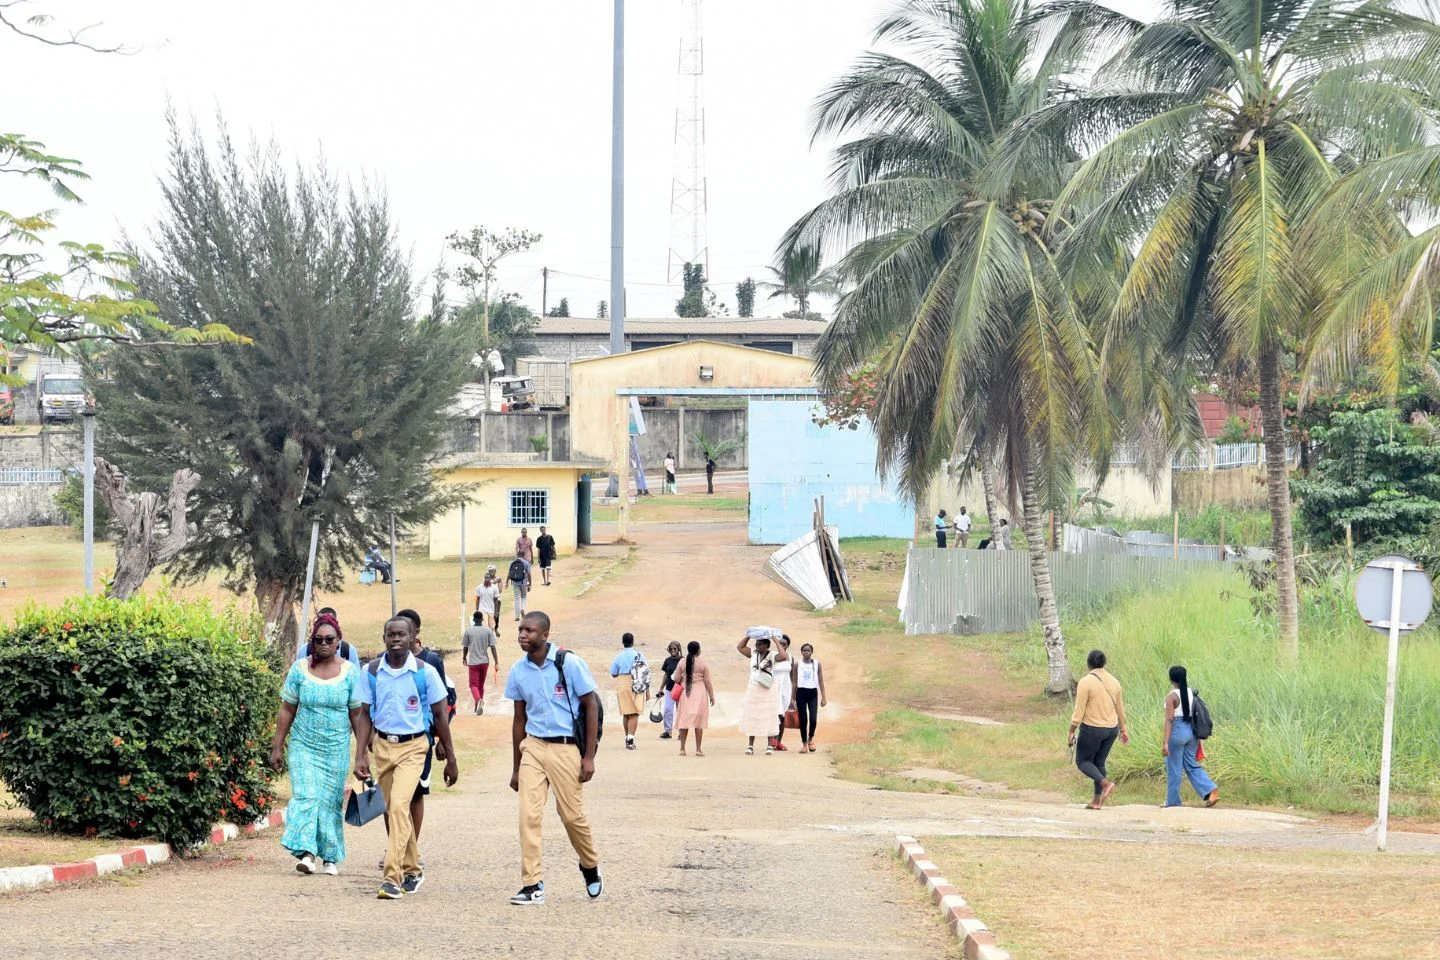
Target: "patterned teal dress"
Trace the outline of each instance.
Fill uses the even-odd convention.
[[[342,673],[330,680],[317,679],[309,671],[307,659],[293,663],[281,692],[281,700],[298,708],[289,734],[288,767],[293,795],[287,807],[287,825],[280,842],[298,857],[308,852],[325,861],[339,863],[345,859],[343,820],[344,791],[351,768],[351,731],[349,710],[361,705],[356,692],[360,673],[349,661],[342,661]]]

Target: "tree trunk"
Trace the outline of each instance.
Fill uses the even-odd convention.
[[[998,514],[999,508],[993,466],[989,458],[982,455],[980,459],[981,478],[987,518],[993,536],[998,527],[999,518]]]
[[[113,598],[126,599],[136,593],[154,568],[174,558],[187,542],[190,532],[186,517],[186,500],[201,480],[197,473],[187,469],[174,472],[167,502],[170,529],[161,537],[158,532],[159,496],[151,492],[134,495],[128,493],[124,476],[118,468],[101,458],[95,458],[95,482],[97,490],[110,508],[113,524],[117,534],[116,544],[117,566],[106,595]]]
[[[1278,631],[1282,649],[1293,659],[1298,659],[1298,600],[1289,490],[1289,472],[1286,457],[1283,398],[1281,391],[1280,353],[1277,345],[1272,344],[1262,349],[1259,367],[1262,419],[1266,457],[1267,494],[1272,520],[1272,541],[1276,565]]]
[[[1022,483],[1022,513],[1033,583],[1038,605],[1047,657],[1047,680],[1045,692],[1048,696],[1068,696],[1073,692],[1074,682],[1067,658],[1065,643],[1061,628],[1042,523],[1042,512],[1039,504],[1033,469],[1027,462]]]
[[[255,593],[258,605],[264,620],[265,635],[268,646],[281,652],[284,662],[288,662],[294,658],[298,640],[298,624],[295,605],[302,588],[285,582],[266,581],[256,583]]]

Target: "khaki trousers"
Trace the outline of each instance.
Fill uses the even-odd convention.
[[[548,792],[553,789],[556,808],[582,867],[591,868],[599,865],[599,858],[583,805],[582,786],[579,780],[581,761],[580,750],[573,744],[553,744],[528,736],[522,743],[519,776],[519,828],[522,863],[522,887],[543,882],[542,843],[542,828],[544,808]]]
[[[420,781],[428,748],[427,737],[421,736],[397,745],[377,736],[372,741],[372,772],[383,794],[386,806],[386,818],[389,834],[384,866],[384,879],[399,885],[405,874],[420,874],[418,843],[415,836],[410,804]]]

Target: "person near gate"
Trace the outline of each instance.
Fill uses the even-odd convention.
[[[473,624],[465,630],[462,636],[462,650],[468,670],[469,686],[473,701],[473,713],[480,716],[484,711],[484,691],[487,675],[493,666],[496,686],[499,682],[500,670],[496,633],[484,623],[484,615],[478,611],[472,615]]]
[[[665,481],[664,488],[666,493],[671,494],[678,494],[676,478],[677,463],[674,453],[667,453],[663,462],[665,474]]]
[[[966,506],[962,506],[958,514],[953,521],[953,525],[957,538],[959,548],[968,548],[969,533],[973,524],[973,518],[968,514]]]
[[[814,648],[808,642],[800,647],[801,659],[793,663],[794,688],[792,705],[797,711],[802,752],[815,752],[815,733],[818,720],[818,709],[828,705],[822,667],[819,661],[813,658]]]
[[[947,546],[946,539],[947,531],[949,524],[946,511],[944,509],[940,509],[934,519],[934,531],[937,548],[943,549]]]
[[[639,717],[644,710],[648,695],[648,666],[644,667],[644,676],[641,675],[641,665],[645,664],[644,654],[635,647],[635,639],[632,633],[626,632],[621,637],[622,647],[611,662],[611,676],[617,678],[616,693],[625,733],[625,749],[636,750],[635,736],[637,732]],[[636,691],[634,687],[645,683],[644,689]]]
[[[717,465],[715,459],[707,452],[706,457],[705,469],[707,485],[707,494],[714,494],[714,477]]]
[[[547,587],[551,585],[551,568],[556,556],[556,546],[554,537],[547,532],[546,527],[542,525],[540,529],[540,535],[536,541],[535,548],[538,554],[539,564],[542,572],[543,584]]]
[[[1128,744],[1129,738],[1125,714],[1122,688],[1118,680],[1106,670],[1106,655],[1098,649],[1090,651],[1087,657],[1088,673],[1078,681],[1069,734],[1069,745],[1075,748],[1076,767],[1093,781],[1093,797],[1086,809],[1100,810],[1115,788],[1114,782],[1108,779],[1106,769],[1107,759],[1116,740]]]
[[[554,791],[556,808],[578,858],[587,896],[595,900],[603,893],[599,856],[583,803],[582,785],[594,777],[599,721],[599,703],[596,684],[586,663],[571,651],[559,649],[549,642],[550,620],[546,614],[534,610],[526,615],[519,628],[519,644],[525,655],[514,664],[508,675],[505,696],[514,701],[512,790],[518,792],[522,887],[509,901],[518,906],[543,905],[546,895],[542,856],[542,829],[544,806],[549,792]]]
[[[514,620],[518,622],[524,617],[526,610],[526,602],[531,584],[531,562],[523,556],[517,554],[516,558],[511,561],[507,574],[507,579],[511,586],[515,607]]]
[[[373,771],[385,799],[388,840],[379,899],[396,899],[419,890],[424,879],[410,806],[418,787],[432,738],[438,739],[445,758],[444,779],[447,787],[457,783],[459,773],[445,706],[446,689],[436,670],[413,655],[414,625],[408,618],[396,616],[384,625],[385,654],[370,663],[358,686],[359,700],[368,705],[373,733],[369,743],[357,743],[355,769],[357,777],[367,779]]]

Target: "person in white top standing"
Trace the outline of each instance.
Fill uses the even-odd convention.
[[[966,507],[962,506],[958,515],[954,518],[953,525],[957,535],[959,548],[967,548],[969,533],[973,523],[973,519],[968,513]]]
[[[476,587],[475,595],[476,599],[475,612],[479,613],[488,619],[491,628],[498,631],[499,625],[498,621],[501,590],[495,565],[490,565],[487,570],[482,584]]]
[[[677,461],[673,453],[668,453],[664,459],[665,483],[665,492],[673,495],[678,493],[676,477]]]
[[[799,730],[802,743],[802,752],[816,752],[814,738],[818,716],[818,709],[827,705],[822,666],[818,660],[813,659],[813,646],[807,642],[800,647],[801,659],[794,662],[792,669],[793,687],[791,706],[797,710],[799,721]]]

